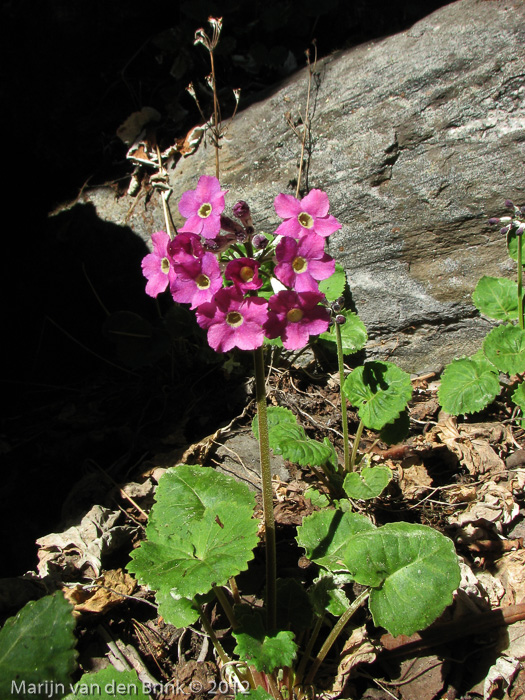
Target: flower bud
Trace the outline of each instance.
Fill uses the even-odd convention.
[[[340,312],[342,307],[338,300],[336,301],[334,301],[331,305],[331,307],[334,312]]]
[[[489,219],[489,224],[494,225],[495,225],[500,223],[500,219],[497,217],[493,217]]]
[[[339,314],[335,317],[335,322],[340,325],[344,324],[346,321],[346,317],[344,316],[345,315]]]
[[[241,200],[234,205],[232,209],[233,214],[237,218],[246,226],[251,226],[252,222],[251,211],[249,206],[246,202]]]
[[[258,250],[262,250],[267,247],[268,241],[268,240],[264,234],[257,234],[253,237],[252,241],[254,248]]]
[[[505,202],[505,206],[509,208],[514,208],[514,204],[513,203],[511,200],[507,199]]]

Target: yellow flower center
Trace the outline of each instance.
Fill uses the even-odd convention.
[[[202,290],[208,289],[210,286],[210,280],[206,275],[202,274],[200,274],[195,280],[198,288]]]
[[[287,312],[286,317],[289,322],[293,322],[294,323],[298,322],[302,319],[304,314],[302,310],[298,308],[292,308]]]
[[[161,270],[164,274],[168,274],[170,269],[170,263],[168,258],[164,257],[161,261]]]
[[[198,215],[202,218],[207,218],[212,212],[212,208],[211,204],[207,203],[203,203],[200,207],[198,211]]]
[[[245,282],[251,282],[254,276],[254,271],[251,267],[247,266],[243,266],[240,271],[240,275],[241,279]]]
[[[226,317],[226,321],[231,327],[236,328],[242,325],[243,321],[243,316],[239,312],[235,311],[230,311]]]
[[[311,215],[305,212],[301,212],[298,216],[298,220],[301,225],[305,228],[310,229],[314,226],[314,221]]]
[[[302,257],[298,256],[293,260],[292,265],[294,271],[298,274],[305,272],[307,270],[308,264],[307,260]]]

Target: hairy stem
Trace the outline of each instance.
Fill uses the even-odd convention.
[[[269,630],[276,629],[276,544],[275,525],[273,509],[273,496],[270,461],[268,423],[267,418],[267,404],[265,381],[264,355],[263,347],[254,350],[254,359],[259,440],[264,518],[266,537],[266,584],[267,598],[266,602],[267,614],[267,625]]]
[[[518,316],[520,328],[524,330],[524,320],[523,297],[523,275],[522,252],[522,234],[517,237],[518,246],[517,249],[517,268],[518,266],[517,274],[518,296]]]
[[[346,398],[343,393],[344,373],[344,359],[341,334],[340,325],[336,321],[335,326],[335,330],[337,350],[337,356],[339,373],[340,389],[341,411],[341,417],[343,433],[344,449],[344,464],[345,472],[351,471],[350,460],[348,424]]]
[[[369,597],[370,590],[366,588],[354,601],[336,623],[322,646],[305,680],[306,685],[311,684],[317,672],[329,651],[339,635],[355,612]]]
[[[354,440],[352,451],[350,459],[350,471],[354,470],[361,436],[364,428],[364,424],[362,420],[361,420],[358,426]]]

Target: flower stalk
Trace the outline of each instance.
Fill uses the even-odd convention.
[[[264,353],[263,347],[254,350],[254,360],[258,424],[263,504],[263,508],[266,539],[266,587],[267,597],[266,602],[267,624],[268,630],[276,629],[276,543],[275,524],[273,508],[273,493],[271,475],[269,437],[267,414],[267,402],[265,380]]]
[[[344,451],[344,466],[345,472],[351,471],[348,423],[346,397],[345,397],[342,389],[344,381],[344,359],[341,334],[340,325],[336,321],[335,326],[336,343],[340,388],[341,412],[341,417],[343,433]]]

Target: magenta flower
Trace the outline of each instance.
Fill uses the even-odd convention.
[[[275,235],[289,236],[299,238],[309,233],[314,233],[325,238],[342,226],[333,215],[328,215],[329,203],[328,196],[321,190],[313,189],[301,200],[287,194],[279,194],[274,201],[275,212],[284,220],[275,231]]]
[[[324,298],[322,294],[314,292],[305,292],[300,294],[292,290],[283,290],[269,298],[269,307],[268,320],[264,327],[265,335],[271,339],[281,336],[284,347],[288,350],[297,350],[307,345],[310,335],[318,335],[328,329],[330,315],[327,308],[318,304]]]
[[[207,329],[208,344],[217,352],[226,352],[236,347],[242,350],[254,350],[262,345],[264,339],[263,326],[268,319],[267,306],[267,301],[259,297],[249,297],[245,299],[233,287],[219,290],[213,300],[199,306],[196,311],[197,322],[202,328]]]
[[[228,263],[225,270],[225,278],[232,281],[237,289],[242,293],[251,290],[259,289],[263,283],[262,279],[258,275],[259,263],[253,259],[249,258],[236,258]]]
[[[179,231],[195,233],[206,238],[215,238],[220,232],[220,216],[225,207],[224,196],[227,191],[221,191],[218,179],[212,176],[200,176],[196,190],[188,190],[183,194],[179,203],[179,211],[187,220],[184,225]]]
[[[201,258],[204,252],[199,236],[193,233],[179,233],[168,245],[168,252],[172,259],[175,270],[177,270],[177,266],[182,263]]]
[[[278,280],[288,287],[292,287],[298,292],[318,292],[318,286],[317,281],[329,278],[335,272],[335,260],[324,251],[324,239],[314,234],[307,234],[298,240],[290,237],[282,238],[276,248],[276,256],[278,263],[275,268],[274,273]]]
[[[176,279],[170,286],[170,290],[175,301],[190,304],[190,308],[194,309],[199,305],[212,300],[215,294],[222,288],[223,280],[218,261],[212,253],[204,253],[200,259],[193,259],[178,263]]]
[[[142,261],[142,267],[143,273],[148,281],[146,285],[146,293],[151,296],[155,297],[175,281],[176,275],[173,265],[173,261],[168,251],[170,240],[170,236],[166,233],[161,231],[152,234],[153,252],[145,256]]]

